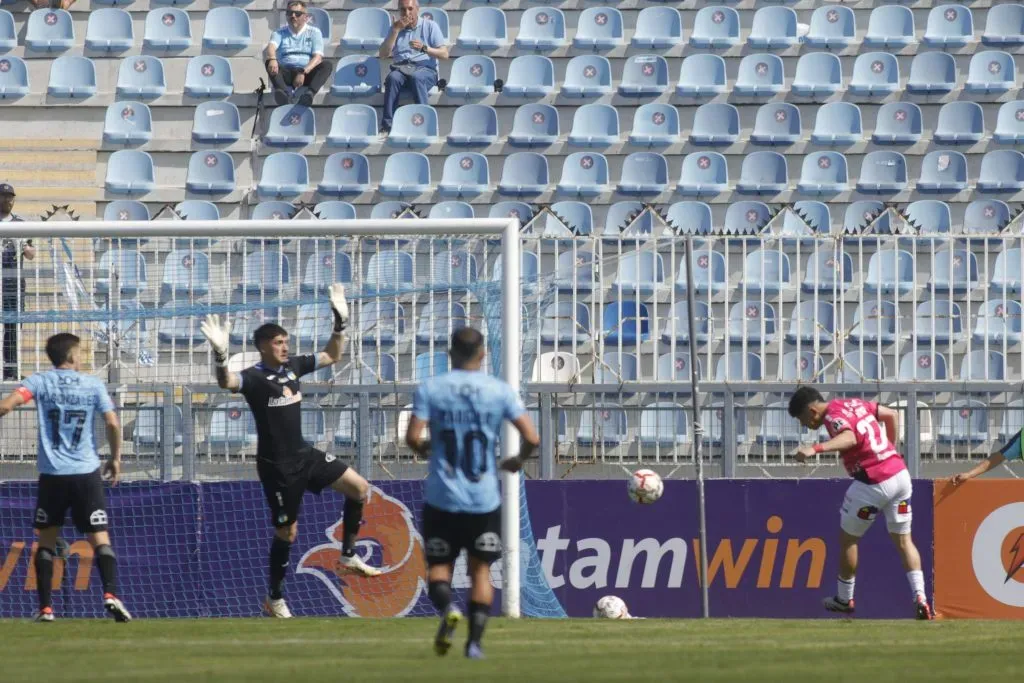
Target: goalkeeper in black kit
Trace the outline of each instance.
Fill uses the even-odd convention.
[[[338,362],[342,355],[349,312],[343,285],[337,283],[328,288],[334,322],[333,333],[325,348],[320,353],[289,357],[289,332],[275,323],[266,323],[254,331],[253,342],[260,355],[261,362],[237,374],[227,369],[230,323],[216,315],[207,316],[200,328],[216,355],[216,378],[220,387],[243,395],[253,413],[257,429],[257,469],[270,511],[274,533],[270,549],[269,590],[263,607],[270,617],[288,618],[292,616],[282,595],[282,585],[287,571],[291,546],[297,536],[297,522],[303,494],[307,490],[317,494],[327,487],[344,494],[343,523],[343,550],[339,561],[342,571],[368,577],[380,575],[381,571],[368,565],[355,552],[355,543],[369,489],[367,481],[354,470],[333,455],[318,450],[304,440],[301,429],[301,395],[299,377]]]

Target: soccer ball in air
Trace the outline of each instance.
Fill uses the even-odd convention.
[[[664,491],[664,485],[660,476],[651,469],[640,469],[633,473],[628,483],[628,494],[633,501],[642,504],[650,504],[659,500]]]
[[[594,606],[593,613],[594,618],[617,619],[631,619],[627,606],[623,600],[616,596],[609,595],[599,599]]]

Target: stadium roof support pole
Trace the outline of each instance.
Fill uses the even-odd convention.
[[[520,336],[522,327],[521,293],[520,226],[518,218],[506,222],[502,236],[502,330],[503,378],[517,394],[520,390],[522,349]],[[502,535],[504,540],[502,599],[502,612],[506,617],[517,618],[521,616],[520,591],[520,473],[503,473]],[[503,428],[502,441],[502,457],[506,458],[519,453],[520,439],[518,432],[512,425],[506,422]]]

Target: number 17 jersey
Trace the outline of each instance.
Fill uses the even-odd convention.
[[[415,393],[413,411],[414,417],[429,422],[431,452],[425,489],[426,504],[446,512],[481,514],[492,512],[500,507],[501,498],[497,473],[496,448],[504,420],[516,420],[526,411],[520,398],[508,384],[481,371],[454,370],[446,374],[431,378],[420,384]]]
[[[828,402],[825,419],[825,427],[832,438],[849,429],[857,438],[855,446],[841,453],[842,463],[850,476],[867,484],[880,483],[906,469],[905,462],[893,444],[889,441],[884,426],[877,420],[877,404],[859,399],[834,399]]]

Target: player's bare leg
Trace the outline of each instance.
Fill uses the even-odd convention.
[[[367,564],[356,552],[355,545],[363,515],[363,509],[369,493],[369,483],[353,469],[349,468],[330,487],[345,496],[343,512],[343,546],[339,563],[345,571],[367,577],[377,576],[381,574],[380,570]]]
[[[99,571],[103,587],[104,608],[117,622],[125,623],[131,620],[131,615],[117,595],[117,579],[116,556],[111,546],[108,531],[100,531],[87,534],[88,539],[94,550],[94,555]]]
[[[916,614],[916,618],[920,620],[929,620],[934,619],[934,614],[927,600],[924,585],[924,578],[921,566],[921,560],[919,552],[914,543],[910,534],[889,533],[899,553],[912,591]]]
[[[268,594],[263,605],[264,613],[273,618],[293,618],[282,593],[282,585],[287,573],[291,546],[297,537],[297,521],[287,525],[276,527],[270,550],[269,565],[269,571],[270,585]]]
[[[469,607],[469,627],[470,631],[465,653],[469,659],[483,659],[483,653],[481,643],[493,600],[493,589],[490,576],[490,563],[478,558],[469,557],[469,571],[472,584],[471,597]]]
[[[55,618],[52,607],[52,590],[53,566],[57,541],[61,527],[52,526],[38,530],[38,546],[34,562],[36,572],[39,607],[35,621],[44,623],[53,622]]]
[[[446,655],[452,646],[454,633],[463,616],[458,608],[451,604],[452,593],[451,584],[453,572],[453,564],[436,564],[430,566],[428,570],[428,595],[433,605],[440,614],[440,622],[435,638],[434,645],[435,653],[440,656]]]
[[[847,614],[852,614],[855,610],[855,605],[853,597],[855,585],[855,579],[858,563],[858,549],[859,537],[850,534],[841,530],[840,539],[839,573],[837,580],[837,592],[835,596],[825,598],[822,605],[829,611]]]

